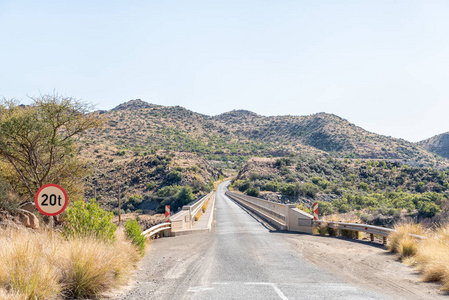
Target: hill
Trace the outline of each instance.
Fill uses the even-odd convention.
[[[396,139],[369,132],[335,115],[323,113],[306,116],[262,116],[246,110],[235,110],[215,116],[209,116],[193,112],[180,106],[170,107],[151,104],[138,99],[126,102],[109,111],[99,111],[108,120],[106,126],[100,131],[90,131],[79,139],[82,155],[90,164],[95,166],[93,174],[87,181],[86,196],[91,197],[96,196],[102,198],[102,203],[112,208],[116,206],[117,192],[117,181],[122,182],[122,198],[126,200],[137,195],[147,200],[144,205],[134,203],[124,207],[131,209],[153,209],[160,210],[161,203],[166,201],[156,194],[163,188],[173,187],[166,197],[171,197],[172,204],[178,207],[182,203],[176,200],[174,192],[180,192],[179,187],[190,186],[195,196],[208,192],[207,187],[212,178],[217,179],[223,170],[238,170],[251,157],[278,157],[301,154],[313,156],[367,160],[385,160],[417,166],[447,167],[447,160],[428,152],[418,145],[400,139]],[[173,175],[173,169],[182,174],[177,174],[178,181],[172,183],[168,178]]]
[[[103,132],[93,132],[87,135],[88,141],[106,144],[138,154],[154,152],[160,149],[172,151],[195,153],[214,163],[221,168],[238,168],[251,156],[269,156],[278,157],[292,152],[321,153],[340,158],[375,159],[386,159],[402,161],[410,165],[447,166],[447,160],[430,153],[418,145],[399,139],[384,136],[369,132],[335,115],[323,113],[306,116],[261,116],[245,110],[236,110],[211,117],[191,111],[179,106],[169,107],[150,104],[140,100],[132,100],[109,111],[101,112],[110,120]]]
[[[417,144],[428,151],[436,154],[442,157],[449,158],[449,132],[444,133],[419,142]]]

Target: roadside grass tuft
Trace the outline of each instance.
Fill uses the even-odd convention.
[[[394,227],[398,232],[391,234],[388,248],[393,252],[397,253],[402,259],[404,263],[415,266],[416,270],[421,272],[423,281],[434,282],[442,282],[441,290],[445,291],[449,291],[449,225],[441,227],[432,233],[426,233],[420,225],[405,223]],[[413,234],[427,236],[426,240],[419,241],[409,234]]]
[[[421,271],[423,276],[422,279],[425,281],[442,281],[444,290],[449,290],[449,234],[449,224],[447,226],[440,228],[424,242],[420,244],[416,256],[417,266],[417,270]]]
[[[65,239],[57,234],[53,234],[53,240],[46,232],[38,233],[22,230],[9,230],[0,231],[0,243],[2,247],[0,254],[0,299],[51,299],[64,297],[69,298],[94,298],[112,287],[126,283],[135,265],[140,258],[140,254],[137,247],[129,242],[121,230],[117,230],[117,239],[109,242],[91,237],[80,237]]]
[[[29,299],[43,299],[54,298],[61,292],[61,286],[58,281],[59,277],[57,267],[52,259],[48,259],[54,256],[58,247],[54,244],[49,243],[50,237],[46,234],[36,234],[26,231],[6,230],[0,237],[0,243],[2,247],[0,254],[0,287],[6,290],[13,295],[23,295]]]
[[[394,228],[396,231],[389,236],[389,241],[387,246],[390,251],[394,253],[398,253],[402,258],[401,251],[405,251],[406,254],[409,251],[413,251],[412,248],[411,243],[417,243],[416,238],[411,237],[410,234],[420,235],[424,235],[425,232],[421,225],[417,224],[407,223],[400,223],[402,224],[397,224]],[[400,244],[404,243],[404,245]]]

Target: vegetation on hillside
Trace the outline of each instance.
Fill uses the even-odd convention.
[[[445,132],[447,133],[440,134],[430,138],[417,143],[420,146],[430,152],[438,155],[445,158],[449,158],[449,132]]]
[[[239,167],[251,156],[281,156],[291,152],[327,153],[335,157],[342,157],[368,159],[392,159],[409,160],[411,164],[444,165],[447,161],[431,154],[415,144],[402,140],[383,136],[368,132],[334,115],[322,113],[308,116],[282,116],[264,117],[248,111],[237,110],[212,117],[193,112],[181,107],[166,107],[149,104],[140,100],[132,100],[110,111],[103,111],[102,114],[108,117],[109,122],[102,133],[89,135],[88,141],[100,142],[137,155],[154,152],[160,149],[194,153],[213,161],[222,168]]]
[[[433,218],[433,221],[441,222],[449,220],[449,172],[427,168],[412,167],[396,162],[369,160],[364,161],[305,155],[293,155],[277,159],[265,160],[251,159],[242,169],[237,178],[233,183],[234,188],[246,193],[254,195],[263,192],[272,192],[286,195],[291,201],[311,203],[320,199],[326,199],[325,195],[330,195],[328,202],[320,201],[320,214],[346,213],[354,210],[366,221],[370,219],[368,215],[378,214],[399,217],[402,213],[419,218],[417,219]]]
[[[97,162],[91,175],[87,180],[88,186],[86,193],[87,197],[96,197],[101,204],[118,213],[118,189],[120,186],[121,208],[126,212],[164,212],[164,205],[170,205],[173,212],[177,210],[194,199],[209,192],[213,189],[213,183],[222,173],[205,160],[193,154],[158,151],[157,153],[121,159],[117,161],[110,162],[103,160]]]

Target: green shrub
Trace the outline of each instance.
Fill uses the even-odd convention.
[[[282,184],[279,189],[281,193],[290,196],[296,196],[297,194],[297,186],[295,184],[291,184],[285,183],[287,184]]]
[[[143,256],[144,255],[145,245],[145,241],[146,239],[144,235],[142,235],[142,231],[137,221],[138,220],[130,220],[125,223],[125,232],[128,237],[131,241],[134,244],[139,247],[141,255]]]
[[[280,187],[280,183],[276,181],[271,181],[263,185],[262,189],[265,191],[278,192],[278,191]]]
[[[176,170],[172,170],[167,176],[167,181],[174,183],[180,182],[182,179],[183,178],[182,173]]]
[[[115,208],[115,210],[114,208],[112,212],[113,214],[114,215],[118,215],[119,210],[117,209],[119,208]],[[121,214],[125,214],[125,210],[121,209],[120,212]]]
[[[306,196],[306,195],[314,198],[319,191],[319,189],[315,184],[311,183],[306,183],[302,184],[298,184],[298,194],[303,195],[301,196]]]
[[[320,201],[318,201],[318,206],[319,216],[331,214],[335,212],[335,208],[333,207],[332,203]]]
[[[66,221],[62,231],[62,235],[67,238],[70,237],[81,237],[92,236],[104,240],[115,240],[115,235],[116,225],[112,223],[113,213],[107,212],[100,208],[94,198],[91,202],[85,203],[84,208],[83,207],[83,201],[81,200],[74,202],[66,211]]]
[[[246,192],[247,195],[255,197],[258,197],[260,193],[259,189],[257,188],[251,187],[253,188],[249,188]]]
[[[148,183],[147,188],[149,190],[153,190],[155,188],[155,184],[153,182],[149,182],[151,183]]]
[[[181,204],[183,205],[187,204],[193,200],[194,200],[194,197],[192,188],[189,186],[185,186],[183,187],[182,187],[177,197]]]
[[[174,195],[177,194],[180,189],[180,187],[175,185],[173,186],[166,186],[156,191],[155,195],[159,197],[169,197]]]

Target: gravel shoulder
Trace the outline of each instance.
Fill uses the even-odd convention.
[[[428,283],[420,281],[420,275],[412,267],[405,265],[398,261],[395,255],[385,250],[384,246],[364,241],[349,240],[341,238],[327,237],[314,235],[298,234],[274,233],[286,235],[285,237],[297,251],[301,254],[304,259],[326,270],[339,276],[344,280],[397,299],[449,299],[449,295],[438,290],[441,286],[437,283]]]

